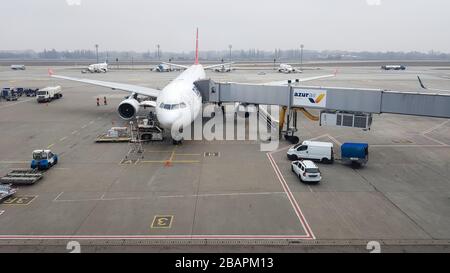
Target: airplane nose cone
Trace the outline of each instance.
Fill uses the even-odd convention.
[[[163,128],[167,129],[171,129],[173,124],[179,119],[179,115],[178,111],[168,111],[162,110],[157,113],[157,117],[160,124]]]

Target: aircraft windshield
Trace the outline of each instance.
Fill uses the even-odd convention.
[[[45,91],[39,91],[38,90],[37,95],[45,95],[48,93]]]
[[[168,110],[180,109],[181,108],[186,108],[186,105],[183,101],[182,103],[176,104],[166,104],[162,103],[160,104],[160,108]]]

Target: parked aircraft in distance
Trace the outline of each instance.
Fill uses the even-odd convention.
[[[296,68],[288,64],[280,64],[280,66],[278,68],[278,72],[283,73],[302,73],[302,70],[300,68]]]

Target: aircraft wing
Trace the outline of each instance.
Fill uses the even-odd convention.
[[[292,85],[294,85],[297,83],[309,81],[313,80],[322,79],[326,78],[335,77],[337,73],[337,71],[333,74],[316,76],[304,78],[290,79]],[[276,81],[264,83],[261,84],[263,85],[286,85],[288,84],[288,80],[285,80],[281,81]]]
[[[162,63],[167,65],[176,67],[184,69],[188,69],[189,67],[189,66],[177,64],[172,63],[162,62]]]
[[[224,63],[212,65],[206,66],[205,65],[204,69],[210,69],[223,66],[228,66],[232,64],[234,64],[234,62],[230,62],[228,63]]]
[[[153,97],[158,97],[160,90],[155,89],[151,88],[134,85],[120,83],[101,81],[89,79],[83,79],[64,76],[50,74],[51,77],[61,79],[79,82],[95,85],[110,88],[114,90],[120,90],[146,96]]]
[[[450,90],[437,89],[431,88],[426,87],[423,83],[420,77],[418,76],[417,76],[419,83],[422,89],[433,91],[440,92],[450,92]]]

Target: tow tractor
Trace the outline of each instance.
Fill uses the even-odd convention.
[[[43,172],[49,169],[58,163],[58,156],[49,150],[34,150],[33,153],[33,159],[31,160],[30,169],[15,169],[11,170],[8,174],[0,179],[0,184],[33,184],[43,178]]]
[[[58,159],[57,155],[51,152],[51,150],[37,150],[33,151],[33,158],[31,162],[31,169],[46,170],[50,168],[58,163]]]

